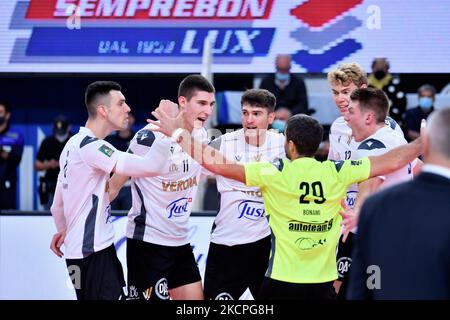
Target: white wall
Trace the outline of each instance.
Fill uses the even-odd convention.
[[[64,260],[59,258],[51,252],[49,248],[51,239],[56,230],[51,216],[0,216],[0,300],[16,299],[21,300],[58,300],[75,299],[75,293],[69,278]],[[203,277],[207,252],[209,245],[209,236],[214,217],[191,217],[190,238],[202,277]],[[116,233],[116,243],[125,236],[126,217],[119,217],[113,222]],[[118,248],[118,255],[124,269],[126,280],[126,242]]]

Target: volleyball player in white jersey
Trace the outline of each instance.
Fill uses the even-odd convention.
[[[382,90],[370,88],[355,89],[350,95],[351,101],[345,119],[348,124],[351,128],[356,147],[351,159],[359,159],[368,156],[374,156],[384,154],[390,150],[407,143],[403,135],[386,126],[384,120],[388,114],[389,106],[388,98]],[[401,182],[410,181],[413,177],[413,172],[412,168],[415,164],[409,163],[408,165],[387,175],[375,177],[361,183],[355,187],[357,194],[357,198],[354,208],[355,214],[358,214],[359,209],[364,201],[368,196],[381,188],[385,188]],[[338,272],[349,274],[353,245],[353,241],[346,244],[339,244],[338,261]],[[345,294],[348,282],[348,277],[344,282],[340,289],[341,297]],[[346,235],[345,231],[343,238],[345,241]]]
[[[188,219],[191,213],[192,204],[204,169],[187,154],[181,148],[177,143],[173,142],[170,148],[170,154],[163,162],[164,169],[157,177],[132,179],[132,207],[128,215],[127,238],[128,287],[138,293],[137,299],[148,300],[168,300],[203,299],[203,292],[199,270],[189,240]],[[203,124],[211,114],[215,103],[214,88],[207,79],[199,75],[189,75],[181,82],[178,91],[178,102],[180,110],[186,110],[184,122],[185,129],[195,134],[206,135]],[[158,139],[147,125],[137,133],[130,143],[129,152],[140,155],[147,153]],[[110,181],[111,193],[116,194],[128,177],[114,175]],[[194,131],[194,122],[199,123],[201,128]]]
[[[65,256],[69,273],[73,281],[78,300],[95,299],[120,299],[125,283],[122,269],[114,248],[114,232],[110,219],[110,204],[108,192],[108,181],[111,171],[134,176],[148,176],[160,171],[162,162],[169,155],[169,139],[162,139],[153,146],[152,150],[142,157],[118,151],[110,144],[102,139],[115,130],[126,128],[130,110],[121,91],[121,86],[114,82],[105,81],[91,83],[86,90],[85,98],[88,115],[88,119],[85,127],[81,127],[79,132],[68,141],[60,156],[60,167],[55,196],[51,210],[58,231],[51,241],[51,248],[58,257],[64,256],[60,246],[65,245]]]
[[[344,160],[349,159],[354,151],[355,145],[352,135],[352,131],[346,122],[344,118],[347,112],[350,101],[350,95],[353,90],[360,88],[367,88],[367,77],[365,71],[356,63],[348,63],[342,65],[328,73],[328,80],[332,89],[333,99],[341,115],[331,124],[329,140],[330,144],[330,149],[328,158],[332,160]],[[386,117],[385,122],[387,126],[403,135],[401,128],[392,118]]]
[[[207,258],[204,284],[205,288],[205,299],[238,300],[248,288],[254,298],[258,293],[267,269],[269,258],[271,241],[270,236],[271,232],[265,215],[264,205],[261,193],[258,188],[248,187],[244,184],[221,176],[217,176],[217,188],[221,195],[220,204],[220,209],[215,219],[211,233],[211,241]],[[284,141],[284,135],[266,130],[273,121],[275,116],[274,109],[276,102],[275,96],[267,90],[261,89],[246,90],[241,99],[243,129],[225,134],[211,142],[212,146],[228,157],[240,163],[267,161],[271,162],[280,158],[285,158]]]
[[[331,87],[334,102],[341,115],[331,124],[329,139],[330,146],[329,150],[328,159],[337,161],[342,160],[355,159],[355,152],[358,145],[355,141],[352,135],[352,130],[347,123],[344,118],[348,111],[348,107],[350,102],[350,95],[355,89],[362,88],[367,88],[367,76],[364,70],[356,63],[346,63],[333,70],[328,73],[328,81]],[[344,245],[341,237],[339,242],[338,257],[338,279],[335,284],[336,291],[338,292],[338,298],[345,298],[345,290],[340,292],[340,287],[343,281],[347,280],[349,275],[348,271],[348,267],[351,260],[346,254],[351,252],[353,238],[353,234],[350,233]],[[349,208],[353,208],[358,192],[357,185],[353,185],[347,190],[346,203]],[[385,122],[386,126],[394,130],[403,136],[403,133],[399,125],[391,117],[386,117]]]

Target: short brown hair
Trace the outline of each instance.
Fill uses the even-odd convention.
[[[275,107],[276,103],[276,97],[272,93],[267,90],[263,89],[250,89],[245,91],[241,98],[241,107],[245,104],[249,104],[249,105],[268,109],[268,113],[274,112]]]
[[[85,92],[85,102],[89,117],[96,118],[96,109],[100,102],[100,99],[105,97],[109,95],[110,91],[114,90],[121,91],[121,86],[117,82],[111,81],[97,81],[88,85]]]
[[[354,90],[351,94],[349,98],[353,101],[358,101],[359,103],[360,109],[365,111],[370,110],[375,113],[377,123],[383,123],[385,120],[389,110],[389,101],[386,95],[383,90],[372,88],[362,88]]]
[[[203,91],[211,93],[215,93],[215,89],[208,79],[200,75],[189,75],[182,80],[179,86],[178,97],[184,96],[188,102],[194,95],[195,95],[197,91]]]
[[[327,77],[330,84],[341,84],[345,86],[354,83],[359,89],[363,84],[367,85],[368,81],[366,73],[362,67],[358,64],[353,62],[354,63],[348,63],[340,65],[338,68],[333,70],[329,72]]]

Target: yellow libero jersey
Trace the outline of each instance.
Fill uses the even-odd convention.
[[[273,163],[253,163],[245,165],[246,182],[247,186],[258,186],[262,192],[266,211],[272,232],[272,247],[269,265],[266,276],[276,280],[294,283],[321,283],[337,279],[337,273],[335,253],[340,231],[341,218],[339,212],[341,208],[340,201],[345,197],[348,186],[356,182],[368,179],[370,172],[370,162],[367,157],[359,160],[331,161],[319,162],[312,158],[301,158],[291,161],[278,159]]]

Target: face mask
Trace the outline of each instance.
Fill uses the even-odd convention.
[[[57,134],[56,133],[55,138],[61,143],[67,139],[69,135],[68,133],[63,133],[65,134]]]
[[[283,133],[285,129],[286,123],[285,121],[277,119],[275,119],[272,124],[272,128],[276,129],[280,132]]]
[[[288,73],[278,73],[278,71],[275,75],[275,79],[279,81],[289,81],[290,79],[290,74]]]
[[[374,77],[379,80],[383,79],[386,75],[386,72],[382,70],[378,70],[374,72]]]
[[[419,106],[426,111],[430,109],[432,107],[433,103],[433,99],[429,97],[420,97],[419,100]]]
[[[3,116],[0,116],[0,125],[3,125],[6,120],[7,119]]]

